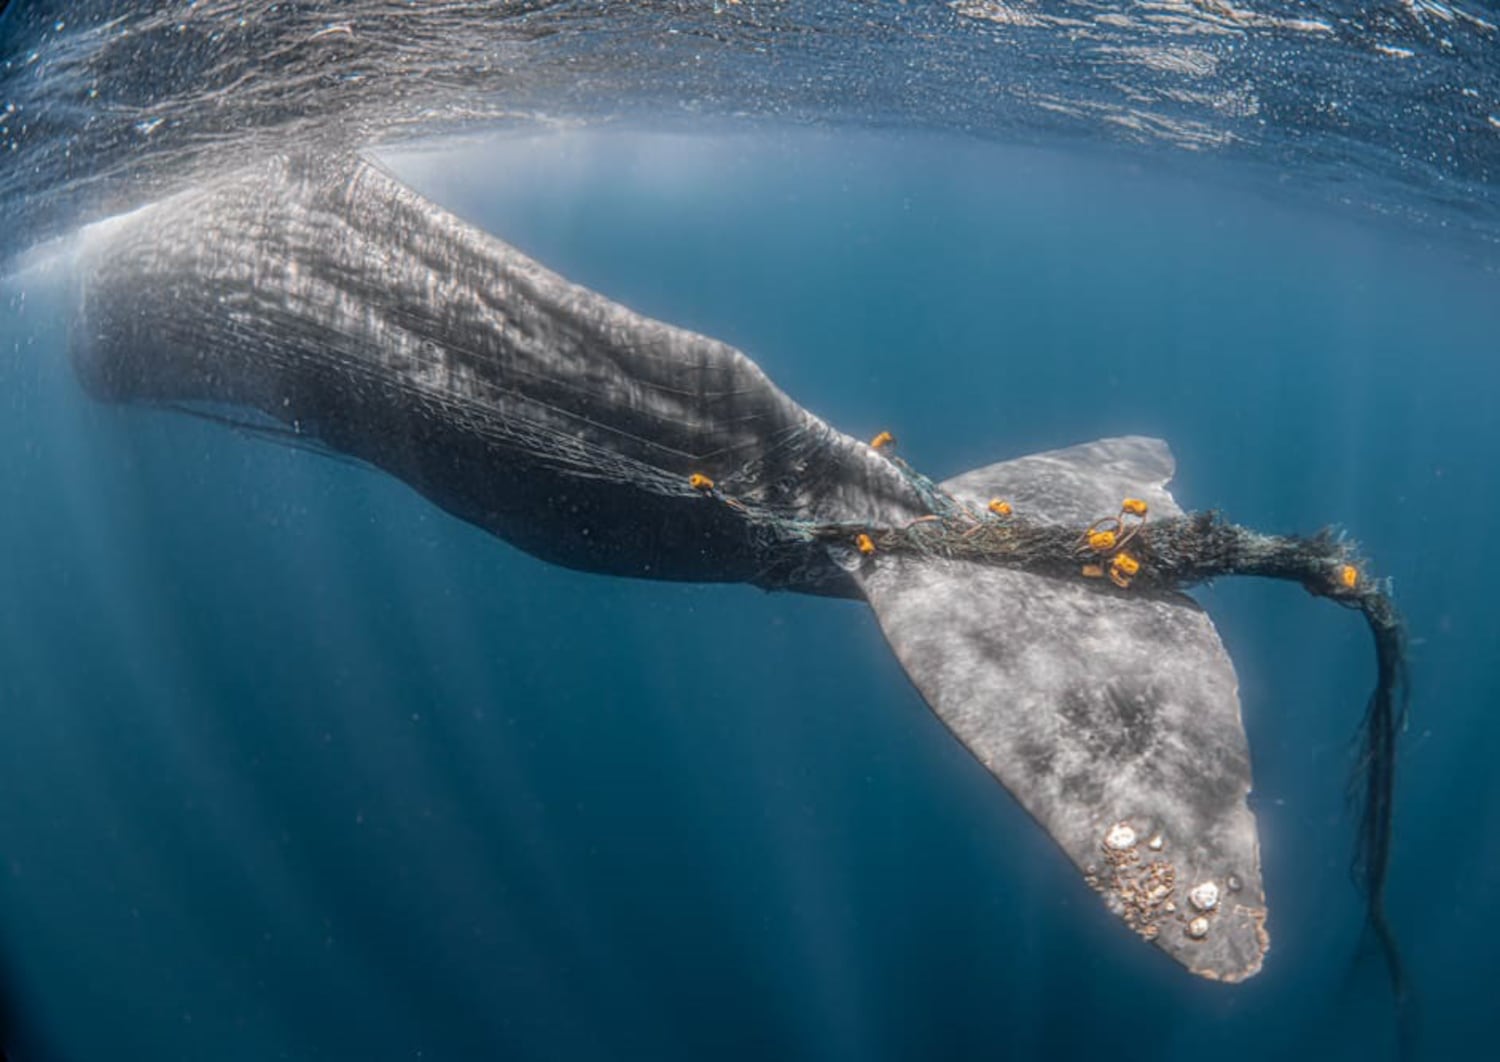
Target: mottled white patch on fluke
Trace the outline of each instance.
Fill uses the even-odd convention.
[[[889,640],[919,690],[948,727],[1054,837],[1106,902],[1132,928],[1200,976],[1236,982],[1258,971],[1268,944],[1255,821],[1246,804],[1252,774],[1233,667],[1209,618],[1185,595],[1146,596],[1090,581],[1052,578],[1014,570],[914,556],[882,555],[863,567],[859,578]],[[1169,450],[1158,439],[1116,438],[990,466],[948,481],[944,489],[977,506],[993,495],[1009,498],[1020,518],[1081,526],[1116,512],[1125,496],[1147,500],[1152,518],[1181,514],[1165,485],[1174,468]],[[1241,887],[1229,897],[1214,883],[1231,880]]]

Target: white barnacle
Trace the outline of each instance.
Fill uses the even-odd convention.
[[[1218,905],[1220,895],[1218,885],[1211,879],[1194,886],[1188,893],[1188,898],[1195,909],[1204,912],[1213,911]]]
[[[1113,851],[1123,851],[1133,848],[1137,842],[1137,833],[1127,822],[1120,822],[1111,827],[1105,837],[1105,845]]]
[[[1148,847],[1153,851],[1161,851],[1164,846],[1164,838],[1159,832],[1150,838],[1147,843]]]
[[[1192,919],[1186,926],[1186,932],[1189,937],[1193,939],[1202,939],[1207,936],[1209,928],[1209,922],[1205,917],[1199,916]]]

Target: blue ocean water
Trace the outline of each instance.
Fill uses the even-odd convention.
[[[1396,1057],[1394,1009],[1379,964],[1360,952],[1362,905],[1348,873],[1355,819],[1344,793],[1374,661],[1359,619],[1288,586],[1228,580],[1199,591],[1236,662],[1254,762],[1272,947],[1262,974],[1236,987],[1199,982],[1123,930],[1056,848],[923,706],[864,606],[723,586],[647,584],[552,569],[448,517],[382,474],[186,418],[90,403],[66,363],[72,303],[65,266],[33,264],[0,282],[0,549],[0,983],[7,1047],[17,1059],[788,1059]],[[745,349],[793,398],[855,436],[894,430],[907,460],[934,476],[1125,431],[1165,437],[1178,455],[1177,498],[1268,531],[1345,527],[1394,585],[1411,634],[1414,710],[1402,742],[1388,906],[1419,1002],[1421,1058],[1485,1057],[1494,1041],[1493,987],[1500,979],[1500,725],[1492,717],[1500,623],[1488,601],[1500,339],[1494,12],[1422,0],[1388,9],[1169,3],[1103,15],[1092,6],[864,4],[853,21],[830,5],[640,4],[599,32],[584,4],[475,4],[518,14],[502,46],[472,26],[415,36],[387,9],[343,20],[322,4],[284,4],[236,23],[234,5],[164,4],[19,5],[0,29],[41,28],[0,70],[0,262],[84,219],[176,187],[214,157],[339,133],[373,139],[371,98],[421,133],[430,92],[435,125],[528,130],[387,149],[386,161],[420,190],[582,284]],[[309,133],[298,125],[310,91],[336,119]],[[1141,46],[1157,24],[1192,44]],[[246,71],[279,63],[285,80],[261,85]]]
[[[1343,787],[1373,665],[1357,619],[1284,586],[1221,583],[1202,594],[1237,662],[1255,763],[1273,946],[1263,974],[1234,988],[1196,981],[1121,930],[1049,841],[924,709],[863,606],[727,587],[642,584],[551,569],[446,517],[380,474],[167,414],[90,405],[65,364],[66,291],[13,281],[4,336],[5,452],[0,542],[10,561],[0,608],[0,837],[0,934],[17,1058],[620,1058],[1261,1057],[1319,1047],[1335,1057],[1391,1057],[1393,1013],[1377,966],[1354,964],[1362,907],[1346,872],[1353,831]],[[1416,701],[1402,761],[1389,906],[1424,1004],[1426,1057],[1451,1058],[1487,1043],[1496,959],[1495,617],[1484,593],[1486,535],[1500,519],[1492,476],[1496,277],[1405,234],[1287,210],[1230,187],[1166,182],[1110,157],[1014,150],[943,137],[759,132],[689,138],[621,133],[503,140],[393,158],[414,185],[571,276],[647,312],[721,336],[750,352],[787,391],[847,431],[896,430],[908,459],[940,476],[1012,455],[1130,430],[1162,435],[1179,455],[1178,498],[1269,529],[1350,528],[1396,585],[1413,634]]]

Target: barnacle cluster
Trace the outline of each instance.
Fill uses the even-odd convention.
[[[1176,869],[1169,860],[1143,855],[1139,833],[1129,823],[1119,822],[1108,830],[1100,846],[1105,865],[1087,876],[1089,884],[1102,893],[1130,927],[1147,940],[1156,939],[1163,925],[1177,911],[1173,898],[1176,882]],[[1144,844],[1148,851],[1159,851],[1164,843],[1158,834]]]
[[[1121,821],[1110,826],[1099,843],[1103,862],[1089,868],[1085,878],[1130,927],[1147,940],[1154,940],[1172,922],[1178,923],[1189,940],[1205,940],[1224,899],[1224,891],[1216,880],[1206,879],[1186,888],[1185,903],[1178,904],[1178,868],[1168,859],[1156,854],[1165,851],[1167,841],[1161,832],[1153,832],[1146,840],[1132,823]],[[1225,888],[1232,892],[1240,886],[1232,874]]]

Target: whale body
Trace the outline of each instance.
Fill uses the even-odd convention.
[[[1004,461],[933,486],[881,449],[838,431],[782,393],[750,359],[725,343],[645,317],[568,280],[435,205],[365,158],[300,156],[267,160],[100,226],[83,241],[69,350],[80,381],[99,400],[171,407],[261,426],[363,461],[403,481],[439,507],[550,563],[617,576],[723,582],[867,600],[917,690],[956,737],[1021,802],[1128,927],[1198,975],[1234,982],[1258,972],[1269,944],[1256,822],[1246,803],[1252,771],[1233,666],[1208,615],[1183,593],[1115,593],[1076,579],[917,555],[886,555],[808,533],[811,527],[906,527],[930,517],[933,491],[980,512],[996,496],[1041,526],[1082,527],[1133,497],[1164,518],[1183,515],[1168,489],[1174,460],[1162,441],[1130,436]]]

